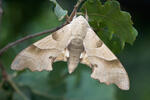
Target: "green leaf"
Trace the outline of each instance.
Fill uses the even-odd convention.
[[[10,91],[7,91],[0,88],[0,100],[8,100],[10,95],[11,95]]]
[[[75,73],[72,74],[66,79],[67,83],[67,91],[65,96],[67,100],[115,100],[115,95],[113,95],[117,92],[116,91],[114,87],[114,85],[110,85],[108,86],[104,84],[100,83],[96,80],[91,78],[90,76],[91,72],[91,69],[84,65],[79,64],[78,68],[76,69]],[[81,73],[80,84],[76,84],[76,81],[77,73]]]
[[[31,94],[33,96],[34,100],[64,100],[62,99],[71,100],[115,100],[114,92],[115,93],[116,92],[114,86],[112,85],[108,86],[104,84],[100,84],[97,80],[95,80],[90,77],[91,72],[91,69],[82,64],[83,65],[80,64],[75,72],[71,74],[69,74],[67,68],[67,64],[63,62],[58,62],[54,64],[53,71],[49,72],[44,71],[40,72],[30,72],[28,71],[24,72],[15,78],[15,83],[16,81],[17,85],[22,87],[21,90],[26,96],[30,98]],[[15,100],[17,100],[20,98],[22,98],[17,94],[12,95],[15,96],[12,98],[18,98]],[[78,82],[78,75],[80,72],[80,82]],[[32,91],[32,93],[29,92]]]
[[[119,2],[118,2],[114,0],[105,2],[104,5],[98,0],[87,0],[83,5],[81,9],[84,13],[86,9],[89,17],[89,21],[91,25],[99,36],[105,42],[107,46],[115,52],[117,52],[121,50],[124,46],[126,42],[127,43],[133,44],[133,43],[136,38],[137,34],[138,34],[136,30],[133,26],[132,23],[133,25],[130,14],[128,12],[122,11],[120,10],[120,6]],[[117,51],[112,48],[118,48],[118,50]]]
[[[20,74],[16,77],[15,76],[14,80],[18,85],[24,87],[22,86],[27,86],[31,89],[32,93],[36,96],[39,96],[41,98],[48,98],[48,100],[52,99],[52,100],[61,98],[60,99],[62,100],[64,93],[65,95],[66,89],[66,84],[64,80],[66,75],[65,67],[66,68],[67,68],[66,65],[67,67],[66,63],[62,62],[58,62],[54,64],[53,71],[49,72],[45,71],[39,72],[34,72],[26,71]],[[35,97],[36,99],[34,100],[39,100],[39,99]]]
[[[104,26],[102,23],[98,24],[97,23],[96,21],[92,21],[91,23],[90,21],[90,25],[94,27],[93,28],[97,33],[97,34],[105,43],[116,55],[118,53],[123,49],[124,45],[124,44],[116,34],[111,35],[111,34],[105,24]],[[99,24],[100,26],[101,27],[98,26]]]
[[[12,100],[32,100],[32,93],[30,88],[26,86],[21,87],[18,89],[20,89],[22,94],[20,94],[15,91],[14,91],[13,95],[12,99],[13,98]]]
[[[56,0],[49,0],[52,2],[56,5],[54,9],[54,11],[59,20],[62,20],[67,14],[68,13],[67,10],[65,10],[58,4]]]

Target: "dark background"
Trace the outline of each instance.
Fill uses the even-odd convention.
[[[88,81],[90,80],[90,70],[87,68],[82,68],[83,65],[80,65],[76,72],[71,75],[67,75],[67,80],[70,80],[69,76],[70,77],[78,76],[77,87],[69,90],[69,94],[65,88],[63,87],[67,87],[69,83],[66,84],[61,87],[57,87],[58,91],[53,94],[61,95],[68,95],[65,97],[70,98],[66,100],[150,100],[150,42],[150,19],[149,21],[150,15],[150,0],[119,0],[121,7],[121,9],[128,12],[132,15],[132,19],[135,27],[138,31],[138,36],[135,42],[132,46],[126,43],[125,49],[121,53],[117,55],[125,67],[129,75],[130,81],[131,86],[129,91],[123,91],[119,89],[114,85],[108,86],[101,84],[94,80]],[[2,27],[0,31],[0,48],[1,48],[9,43],[29,34],[35,33],[41,31],[55,27],[62,23],[57,20],[57,18],[51,9],[55,6],[47,0],[3,0],[3,8],[4,12],[2,17]],[[17,72],[10,70],[10,65],[13,59],[17,53],[23,49],[40,38],[45,36],[41,36],[27,41],[20,44],[10,49],[4,54],[0,58],[1,62],[5,65],[5,67],[10,75]],[[33,81],[29,78],[35,75],[41,75],[41,79],[43,74],[48,72],[37,73],[26,71],[22,73],[23,79],[18,81],[17,78],[14,78],[15,82],[21,82],[27,86],[36,83],[37,80]],[[76,2],[76,0],[58,0],[59,4],[65,9],[71,12],[73,8],[73,6]],[[59,77],[63,75],[56,75],[62,73],[62,69],[58,67],[59,63],[57,63],[54,71],[48,76],[52,79],[51,77],[56,76],[53,78],[60,80]],[[43,99],[38,99],[33,96],[32,97],[33,100],[47,100],[42,98]],[[14,99],[14,94],[10,98],[14,100],[20,100],[18,99]],[[66,69],[66,62],[61,64],[65,66],[64,69]],[[33,89],[35,85],[31,85],[30,89]],[[32,83],[28,84],[25,82],[29,81]],[[1,88],[0,88],[6,91],[11,91]],[[3,100],[9,100],[7,97]],[[9,84],[6,88],[10,88]],[[42,83],[38,84],[42,86]],[[51,82],[49,85],[53,85]],[[23,75],[27,72],[28,74]],[[84,86],[84,84],[87,85],[88,86]],[[87,97],[89,99],[86,99],[86,95]],[[47,99],[49,100],[54,100],[52,99]],[[87,76],[89,79],[86,79]],[[2,97],[1,93],[0,97]],[[82,75],[79,74],[84,74]]]

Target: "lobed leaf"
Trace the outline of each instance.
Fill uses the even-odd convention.
[[[138,34],[136,30],[133,26],[133,23],[131,19],[131,15],[127,12],[123,11],[120,10],[120,6],[119,2],[118,2],[114,0],[110,1],[111,0],[106,1],[103,5],[99,0],[87,0],[83,5],[81,9],[84,13],[86,9],[89,19],[89,21],[91,25],[94,29],[96,32],[100,37],[113,52],[117,52],[121,50],[124,46],[126,42],[127,43],[133,44],[133,43],[136,38],[137,34]],[[117,51],[113,48],[118,48],[118,50]]]

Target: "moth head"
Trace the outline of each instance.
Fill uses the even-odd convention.
[[[87,31],[88,28],[90,27],[86,19],[82,16],[77,16],[79,17],[74,18],[72,22],[70,23],[72,27],[71,31],[72,29],[72,34],[80,37],[83,39],[85,38]]]
[[[82,16],[77,16],[79,17],[74,18],[72,22],[71,22],[73,25],[85,27],[90,27],[87,20]]]
[[[79,38],[75,38],[74,40],[73,38],[68,46],[68,49],[72,48],[75,49],[82,49],[80,50],[84,49],[83,46],[83,40]]]

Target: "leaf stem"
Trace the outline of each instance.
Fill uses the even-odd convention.
[[[4,67],[0,61],[0,67],[2,74],[2,76],[3,80],[0,87],[1,87],[4,82],[7,81],[9,84],[10,82],[10,84],[17,93],[25,100],[29,100],[20,90],[15,83],[14,81],[13,83],[13,81],[6,71]]]
[[[76,15],[79,5],[85,0],[78,0],[78,1],[74,7],[74,8],[69,18],[69,22],[70,22],[74,19],[72,18]]]
[[[8,75],[2,63],[0,61],[0,67],[2,75],[2,77],[4,81],[7,80],[8,76]]]
[[[16,92],[25,100],[29,100],[27,96],[22,92],[21,91],[19,88],[18,86],[17,88],[17,86],[9,76],[8,77],[7,81],[11,84],[11,85]]]
[[[47,98],[50,99],[54,99],[52,100],[57,99],[62,99],[64,97],[60,96],[50,95],[51,94],[46,94],[40,91],[34,90],[32,90],[33,93]]]

